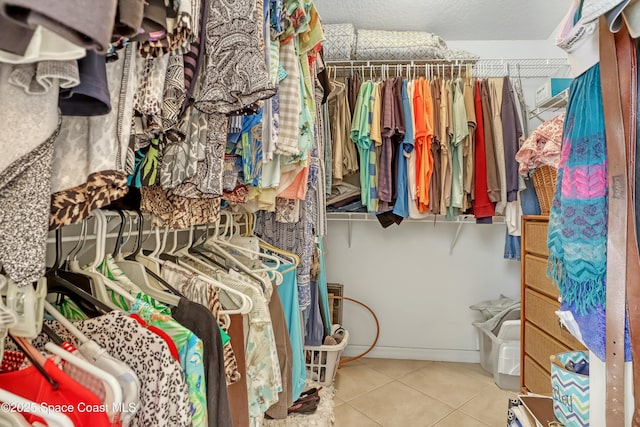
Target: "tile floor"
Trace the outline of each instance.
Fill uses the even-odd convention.
[[[336,376],[335,427],[502,427],[506,425],[508,399],[517,393],[501,390],[495,385],[492,377],[477,364],[381,359],[361,359],[342,366]]]

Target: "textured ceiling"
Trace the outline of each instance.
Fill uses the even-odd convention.
[[[389,30],[426,31],[440,35],[445,41],[452,40],[542,40],[550,37],[567,11],[571,0],[340,0],[314,0],[324,23],[353,23],[357,28]]]

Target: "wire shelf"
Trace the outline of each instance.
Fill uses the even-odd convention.
[[[544,78],[566,74],[569,66],[567,58],[546,58],[530,59],[436,59],[402,61],[394,60],[362,60],[340,61],[327,61],[326,65],[331,67],[337,74],[342,75],[360,71],[363,75],[369,73],[377,75],[386,71],[390,74],[408,74],[427,75],[431,74],[460,75],[469,68],[471,75],[481,78],[509,76],[524,78]]]

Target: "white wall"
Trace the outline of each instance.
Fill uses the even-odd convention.
[[[519,262],[503,260],[505,225],[486,225],[464,224],[453,253],[449,255],[449,247],[458,227],[457,223],[404,221],[401,225],[383,229],[374,218],[369,222],[352,221],[351,248],[348,242],[348,221],[330,221],[326,245],[328,281],[345,285],[345,295],[363,302],[371,307],[379,318],[381,330],[378,344],[371,356],[378,357],[477,362],[479,358],[476,333],[471,324],[480,317],[467,307],[477,302],[498,297],[501,293],[514,298],[520,298]],[[350,331],[351,341],[346,353],[353,355],[365,351],[375,338],[375,322],[365,310],[347,301],[344,307],[343,323]]]

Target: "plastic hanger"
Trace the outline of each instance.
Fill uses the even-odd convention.
[[[0,306],[2,307],[2,311],[8,313],[8,316],[2,315],[3,322],[0,326],[0,358],[2,358],[4,353],[5,338],[7,337],[8,327],[15,325],[17,321],[16,314],[12,311],[5,307],[2,302],[2,298],[0,296]],[[0,290],[6,286],[7,280],[4,276],[0,275]]]
[[[32,427],[32,424],[28,423],[24,417],[18,412],[14,412],[8,411],[10,412],[0,412],[0,427]]]
[[[277,270],[280,266],[280,259],[262,252],[252,250],[232,243],[218,237],[220,236],[215,232],[208,238],[205,231],[204,239],[206,240],[201,244],[208,249],[212,246],[222,247],[237,251],[245,255],[250,258],[251,255],[271,261],[277,265],[274,267],[268,267],[250,270],[255,273],[258,272]],[[231,229],[234,229],[235,224],[231,223]],[[233,221],[231,216],[229,214],[229,221]],[[234,258],[231,260],[242,263]],[[232,233],[231,237],[233,237]]]
[[[144,250],[139,251],[135,257],[135,261],[143,265],[147,271],[147,272],[152,271],[157,274],[160,274],[160,262],[155,253],[160,251],[160,243],[159,228],[155,228],[154,234],[156,238],[156,245],[152,251]],[[151,281],[151,284],[162,290],[162,287],[158,284]],[[141,227],[140,220],[137,221]],[[130,221],[131,224],[134,221]]]
[[[17,336],[29,338],[35,338],[40,332],[43,319],[43,303],[46,297],[46,278],[42,277],[37,281],[35,289],[30,285],[22,287],[18,287],[10,279],[6,281],[6,306],[8,310],[14,313],[16,322],[10,328],[10,332]],[[5,320],[13,320],[6,316]]]
[[[0,388],[0,401],[7,403],[22,409],[22,412],[27,412],[40,417],[44,419],[49,427],[74,427],[74,425],[69,418],[64,414],[53,411],[49,406],[44,406],[32,401],[23,398]],[[4,413],[3,416],[8,414]]]
[[[86,336],[78,329],[67,319],[47,301],[45,301],[44,306],[45,310],[57,321],[64,327],[81,343],[85,343],[91,340]]]
[[[146,273],[149,284],[159,292],[163,294],[162,299],[168,299],[164,297],[168,294],[168,298],[172,298],[174,296],[181,298],[186,298],[181,292],[176,289],[161,276],[160,267],[164,261],[158,257],[165,248],[169,232],[168,226],[165,230],[164,237],[160,239],[160,229],[156,227],[154,233],[156,237],[156,245],[153,251],[145,255],[144,251],[140,251],[136,257],[136,261],[142,265]],[[165,303],[176,306],[179,302],[179,298],[174,305],[171,301]],[[165,293],[164,290],[169,290],[173,295]]]
[[[133,259],[129,257],[123,257],[118,245],[116,243],[116,252],[115,262],[122,271],[141,291],[160,302],[170,305],[175,306],[179,305],[180,297],[165,292],[151,285],[151,282],[146,267]],[[139,229],[137,245],[134,252],[138,257],[141,253],[142,240],[140,232],[143,228],[144,221],[141,214],[139,216]],[[124,230],[124,215],[121,211],[118,215],[122,220],[120,228],[119,238]],[[107,216],[106,212],[98,212],[101,215]],[[105,238],[106,245],[106,235]]]
[[[51,293],[57,293],[70,298],[79,305],[82,310],[89,316],[94,317],[112,310],[112,306],[106,304],[93,296],[92,294],[95,290],[93,279],[85,275],[70,271],[65,271],[60,268],[60,263],[62,248],[62,229],[57,229],[55,233],[55,258],[53,266],[45,274],[47,281],[47,291]],[[82,248],[82,244],[79,241],[74,250]]]
[[[103,304],[109,307],[111,312],[112,310],[122,310],[113,303],[105,285],[106,278],[97,271],[97,267],[104,258],[100,258],[99,245],[96,238],[95,255],[93,261],[84,268],[81,267],[77,257],[84,246],[86,241],[86,233],[79,249],[73,253],[73,258],[67,261],[67,267],[69,271],[89,278],[92,282],[92,295]],[[94,231],[97,235],[99,229],[102,225],[93,213],[88,217],[94,220]]]
[[[96,225],[96,251],[96,255],[93,262],[83,269],[79,269],[79,273],[83,272],[90,275],[95,280],[97,287],[101,288],[106,296],[106,300],[102,301],[108,304],[111,300],[107,293],[106,288],[108,288],[116,294],[122,297],[127,301],[134,304],[136,300],[129,292],[100,273],[96,268],[105,257],[106,231],[106,223],[104,213],[99,210],[94,210],[91,214],[95,217]]]
[[[100,346],[86,336],[58,311],[47,301],[45,301],[45,309],[48,313],[74,336],[80,344],[77,347],[79,352],[88,360],[98,362],[103,356],[95,360],[96,354],[100,354]],[[139,392],[140,388],[138,380],[134,373],[126,365],[122,368],[114,368],[112,364],[102,365],[97,362],[97,366],[112,376],[118,381],[123,375],[128,378],[135,378],[135,382]],[[92,368],[89,372],[94,372],[93,363]],[[129,413],[128,416],[133,416],[133,413]],[[126,382],[131,381],[127,378]]]
[[[60,337],[57,334],[54,330],[45,323],[44,323],[42,327],[42,330],[53,343],[59,346],[63,345],[65,341]]]
[[[239,246],[227,242],[221,239],[217,238],[217,232],[213,234],[211,239],[208,238],[208,233],[205,229],[205,233],[201,236],[205,239],[201,243],[195,242],[192,247],[198,254],[199,254],[212,261],[212,259],[201,253],[203,252],[196,247],[205,244],[206,249],[215,253],[230,262],[232,267],[235,267],[236,271],[239,270],[248,275],[259,283],[263,291],[269,286],[264,282],[264,278],[255,274],[258,272],[271,270],[271,268],[266,268],[255,270],[248,267],[227,250],[226,248],[230,248],[239,252],[251,255],[251,254],[264,257],[276,262],[278,267],[280,266],[280,261],[273,257],[265,256],[260,252],[251,251]],[[231,221],[230,216],[228,216],[228,221]],[[218,225],[216,225],[217,230]]]
[[[204,273],[188,264],[177,262],[181,267],[193,273],[197,274],[200,279],[227,293],[235,296],[240,299],[241,302],[239,307],[230,309],[226,308],[219,313],[224,314],[247,314],[253,309],[253,303],[247,295],[239,291]],[[185,257],[208,268],[212,267],[205,262],[189,253],[188,250],[189,245],[193,243],[193,227],[190,228],[188,245],[184,248],[178,250],[174,253],[179,257]]]
[[[17,324],[18,319],[16,313],[4,305],[2,298],[0,298],[0,330],[9,328]],[[0,292],[5,291],[9,281],[4,275],[0,275]]]
[[[46,371],[43,366],[46,362],[46,358],[25,339],[21,337],[17,337],[10,333],[9,336],[15,344],[25,355],[29,361],[43,377],[44,377],[54,390],[58,390],[59,385]]]
[[[256,216],[254,212],[248,216],[250,222],[250,226],[247,231],[247,236],[251,235],[252,236],[257,238],[260,247],[264,250],[268,250],[281,256],[285,257],[285,261],[292,264],[292,266],[280,272],[282,274],[286,274],[291,271],[296,269],[300,265],[301,261],[298,255],[294,253],[277,247],[269,243],[257,236],[253,233],[254,225],[256,221]]]
[[[118,404],[122,404],[123,400],[123,392],[121,387],[116,378],[110,374],[96,367],[87,361],[76,356],[51,342],[45,343],[45,349],[50,353],[92,375],[100,380],[106,385],[105,389],[106,395],[103,403],[107,409],[110,419],[113,419],[114,411]]]
[[[87,293],[92,294],[94,293],[94,286],[93,281],[90,277],[71,271],[69,266],[71,254],[76,255],[82,247],[86,238],[86,221],[82,221],[82,228],[80,236],[81,236],[74,248],[66,258],[64,263],[61,264],[58,259],[59,255],[62,251],[61,243],[58,243],[58,239],[62,240],[61,233],[61,229],[56,229],[56,260],[52,269],[49,273],[50,276],[55,276],[60,277],[75,285]],[[48,287],[50,293],[53,287]]]

